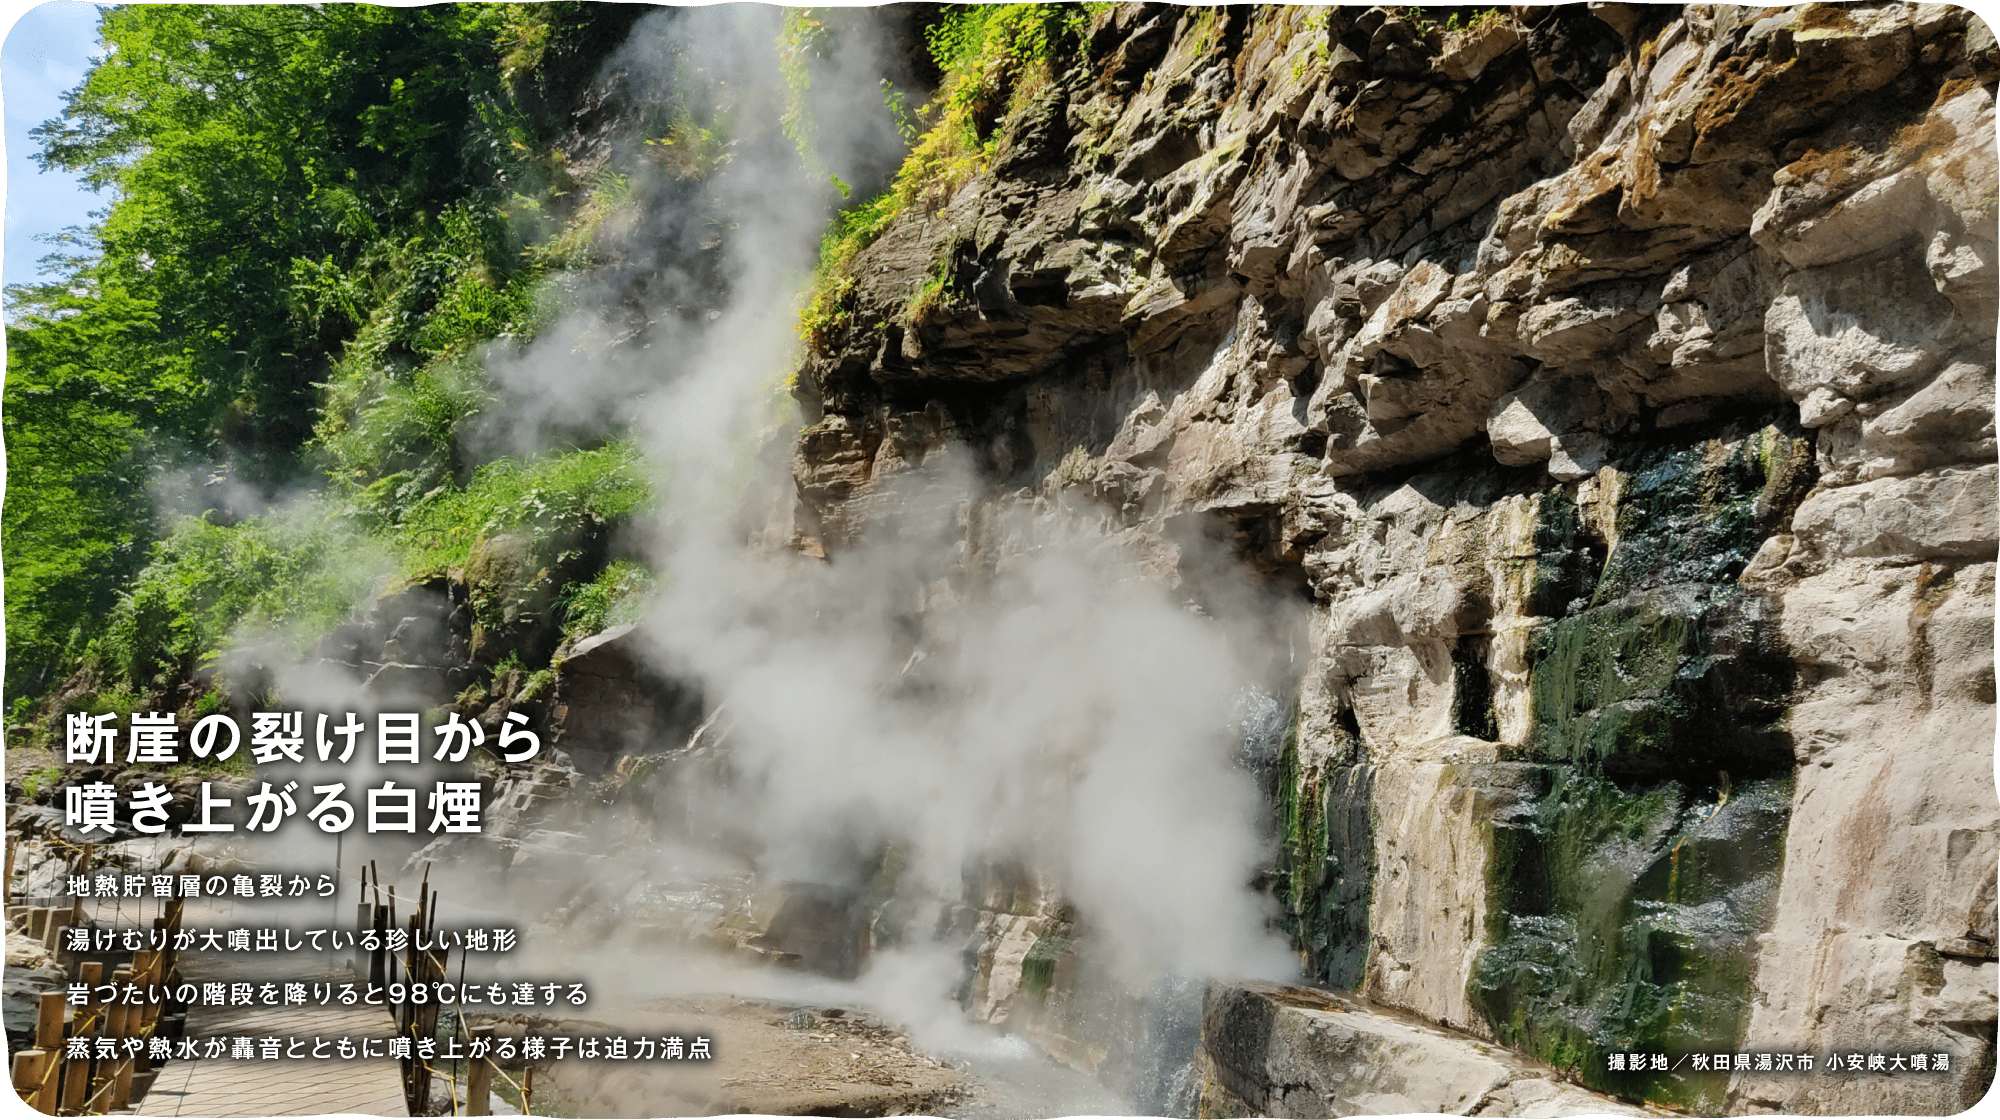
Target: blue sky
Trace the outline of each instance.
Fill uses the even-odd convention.
[[[43,174],[29,158],[35,148],[28,131],[61,111],[61,95],[79,83],[96,49],[96,6],[76,0],[56,0],[33,7],[13,2],[0,7],[0,24],[19,13],[0,48],[0,102],[4,102],[4,136],[6,160],[4,259],[0,259],[0,279],[9,284],[34,280],[38,261],[55,247],[36,241],[34,237],[89,222],[89,211],[103,207],[105,199],[79,187],[73,178],[60,172]]]

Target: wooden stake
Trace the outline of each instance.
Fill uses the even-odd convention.
[[[365,899],[357,904],[356,914],[354,954],[350,963],[358,977],[366,975],[368,971],[366,950],[361,947],[361,938],[363,933],[373,927],[372,905]]]
[[[490,1057],[484,1056],[471,1060],[467,1080],[466,1116],[490,1116],[489,1101],[494,1068]],[[490,1044],[494,1031],[493,1026],[480,1026],[472,1029],[471,1036],[474,1041],[484,1039]]]
[[[430,862],[426,861],[422,875],[418,895],[418,907],[417,914],[420,926],[425,922],[427,906],[430,898],[430,893],[428,887],[428,877],[430,869]]]
[[[40,995],[35,1043],[36,1048],[53,1051],[61,1048],[64,1038],[65,998],[62,992],[47,992]]]
[[[377,905],[372,908],[372,926],[376,940],[375,948],[370,952],[368,978],[370,985],[380,987],[389,982],[388,954],[386,944],[390,913],[387,908]]]
[[[60,1107],[63,1113],[74,1115],[80,1114],[85,1103],[90,1071],[91,1060],[86,1058],[72,1059],[65,1057],[62,1061],[62,1084],[60,1094]]]
[[[136,1006],[120,1002],[110,1007],[107,1032],[112,1037],[122,1039],[130,1037],[136,1033],[133,1022],[134,1013],[138,1010]]]
[[[84,1108],[91,1112],[104,1112],[114,1081],[115,1062],[109,1060],[98,1060],[89,1081],[89,1089]]]
[[[49,992],[42,995],[39,1002],[36,1038],[36,1048],[49,1054],[48,1068],[44,1071],[39,1098],[31,1103],[39,1110],[52,1115],[57,1111],[61,1082],[67,1066],[72,1064],[63,1057],[65,1045],[65,996],[59,992]]]
[[[81,924],[84,920],[84,900],[80,895],[72,899],[71,907],[72,913],[71,924]],[[83,848],[83,874],[91,874],[91,867],[94,862],[95,843],[86,843]]]
[[[11,1071],[14,1087],[18,1095],[32,1107],[46,1111],[41,1102],[44,1095],[44,1080],[52,1071],[54,1055],[47,1051],[37,1049],[18,1052],[14,1058]]]
[[[88,1008],[96,1008],[99,1004],[97,989],[103,982],[103,962],[84,962],[79,971],[79,979],[85,985],[88,992]]]
[[[135,1069],[134,1062],[131,1056],[119,1059],[113,1078],[109,1109],[114,1110],[126,1108],[130,1103],[131,1092]]]

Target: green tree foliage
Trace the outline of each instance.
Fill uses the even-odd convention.
[[[9,289],[4,424],[10,477],[0,535],[6,565],[7,695],[17,715],[40,699],[128,707],[176,695],[233,640],[261,628],[304,641],[379,591],[382,578],[448,572],[473,584],[506,568],[514,584],[473,589],[483,600],[551,598],[566,581],[581,589],[559,600],[573,628],[601,625],[629,609],[651,578],[629,565],[607,575],[609,534],[651,498],[636,455],[615,430],[576,433],[580,449],[483,464],[464,434],[497,394],[485,371],[486,345],[525,341],[555,321],[577,287],[573,273],[614,268],[617,240],[599,234],[699,197],[701,182],[728,158],[727,81],[652,82],[598,72],[646,7],[561,1],[531,4],[137,5],[103,8],[101,55],[56,118],[35,131],[44,167],[71,171],[105,193],[108,205],[75,254],[45,260],[45,282]],[[256,516],[161,510],[158,493],[212,476],[295,497]],[[623,157],[573,173],[555,138],[594,112]]]
[[[158,688],[216,658],[231,635],[245,628],[288,632],[295,640],[338,623],[370,590],[389,562],[385,549],[359,535],[325,503],[304,503],[226,527],[193,517],[182,518],[151,548],[149,561],[113,607],[93,650],[102,673],[143,691]]]
[[[318,383],[385,293],[416,317],[440,303],[486,329],[525,302],[519,292],[470,291],[431,246],[464,254],[466,214],[485,214],[534,172],[526,123],[505,97],[495,37],[506,21],[494,6],[134,6],[107,8],[99,27],[106,53],[67,98],[64,115],[36,130],[43,166],[73,171],[110,198],[91,253],[62,260],[52,281],[11,291],[4,417],[10,467],[4,530],[11,697],[39,690],[79,651],[86,619],[105,617],[120,584],[145,562],[156,531],[145,489],[162,464],[228,462],[250,480],[273,484],[296,476],[313,425]],[[387,339],[416,360],[452,346],[414,323]],[[509,248],[482,223],[479,271],[505,273]]]
[[[510,161],[495,49],[476,6],[385,8],[366,5],[141,6],[107,10],[100,33],[110,53],[68,97],[64,116],[36,130],[43,165],[73,171],[117,200],[99,230],[102,252],[91,268],[104,282],[149,291],[154,304],[155,350],[197,391],[189,438],[223,439],[269,468],[282,469],[311,428],[312,385],[323,375],[326,354],[357,326],[355,302],[312,282],[329,270],[350,271],[381,235],[504,182]]]
[[[86,620],[102,616],[112,603],[116,584],[144,558],[143,535],[148,506],[143,470],[133,453],[156,432],[181,427],[195,387],[157,355],[154,304],[114,283],[91,289],[53,285],[38,292],[22,323],[10,327],[4,422],[9,471],[0,543],[5,559],[9,691],[38,690],[49,684],[56,667],[88,640]]]

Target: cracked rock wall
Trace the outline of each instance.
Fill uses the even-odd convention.
[[[795,545],[835,555],[883,513],[874,496],[950,443],[971,447],[995,502],[1095,517],[1142,569],[1170,582],[1189,527],[1224,534],[1274,585],[1311,598],[1315,614],[1286,764],[1274,878],[1309,973],[1389,1006],[1530,1052],[1600,1091],[1707,1111],[1950,1113],[1976,1102],[1992,1079],[1996,1002],[1994,707],[1996,41],[1980,20],[1951,5],[1648,6],[1609,4],[1503,8],[1465,30],[1436,25],[1414,9],[1116,6],[1056,58],[1060,78],[994,127],[992,162],[935,210],[906,214],[854,260],[842,320],[805,361]],[[1741,1050],[1950,1052],[1951,1070],[1921,1077],[1608,1072],[1609,1052]]]

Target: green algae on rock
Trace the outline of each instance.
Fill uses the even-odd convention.
[[[1542,771],[1545,788],[1527,813],[1497,829],[1491,944],[1481,955],[1471,992],[1500,1041],[1522,1048],[1602,1091],[1714,1113],[1723,1109],[1729,1074],[1698,1072],[1684,1062],[1667,1071],[1611,1071],[1605,1059],[1612,1053],[1703,1054],[1741,1049],[1752,995],[1748,982],[1755,936],[1767,927],[1775,903],[1791,790],[1788,777],[1732,785],[1726,774],[1704,789],[1668,782],[1629,788],[1566,766]]]

